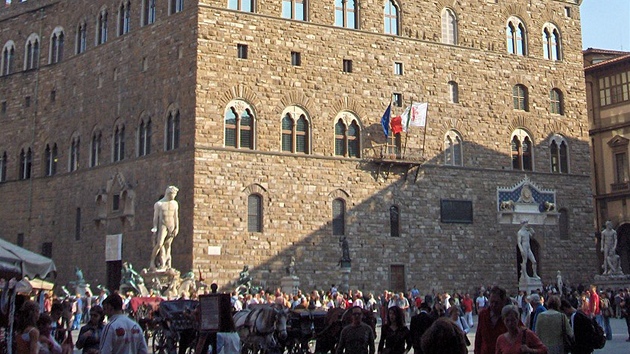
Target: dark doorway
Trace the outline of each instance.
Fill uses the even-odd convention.
[[[540,248],[540,244],[534,239],[530,239],[530,247],[532,251],[537,262],[537,273],[542,279],[543,270],[541,266]],[[516,275],[517,277],[517,281],[520,280],[522,258],[518,245],[516,245],[517,263],[517,271]],[[532,263],[529,259],[527,262],[527,273],[530,277],[533,273]]]
[[[617,231],[618,234],[617,253],[620,257],[621,267],[624,274],[630,274],[630,224],[626,224],[620,225]]]
[[[405,270],[404,265],[390,265],[390,289],[395,292],[406,292],[405,281]]]
[[[120,286],[121,277],[122,263],[121,259],[116,261],[106,261],[107,281],[107,287],[111,293],[118,290]]]

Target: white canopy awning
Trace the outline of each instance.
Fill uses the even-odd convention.
[[[17,273],[18,276],[26,276],[31,279],[38,278],[44,279],[51,273],[56,271],[56,267],[52,259],[43,256],[35,253],[4,240],[0,238],[0,271],[4,271]]]

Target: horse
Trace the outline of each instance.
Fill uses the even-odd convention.
[[[241,354],[266,353],[281,353],[282,347],[278,341],[287,339],[287,325],[288,309],[276,304],[272,305],[263,304],[261,305],[254,305],[249,308],[235,313],[233,317],[237,333],[238,333],[242,344]]]

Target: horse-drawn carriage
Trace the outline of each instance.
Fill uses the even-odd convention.
[[[198,305],[198,301],[189,300],[160,301],[158,312],[154,316],[155,326],[153,330],[153,340],[152,347],[153,353],[166,354],[176,353],[179,345],[179,353],[193,353],[195,346],[195,342],[198,332],[198,322],[195,318],[194,312]]]
[[[138,323],[144,332],[145,340],[148,342],[153,335],[155,329],[156,323],[154,314],[158,311],[159,305],[164,299],[157,297],[132,297],[128,305],[127,311],[132,318]]]

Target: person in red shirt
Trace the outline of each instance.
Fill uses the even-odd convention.
[[[591,289],[590,293],[589,304],[590,315],[595,317],[596,321],[604,329],[604,323],[603,318],[600,307],[600,298],[598,294],[596,285],[591,285],[590,289]]]
[[[478,321],[478,328],[476,332],[474,350],[474,354],[495,354],[496,343],[498,337],[508,331],[501,317],[501,312],[504,306],[508,304],[508,297],[505,289],[495,286],[490,291],[489,306],[480,311]]]
[[[473,309],[473,301],[469,293],[466,293],[464,298],[462,300],[462,305],[464,310],[464,314],[465,320],[466,320],[469,327],[472,328],[474,324],[473,321],[472,313]]]

